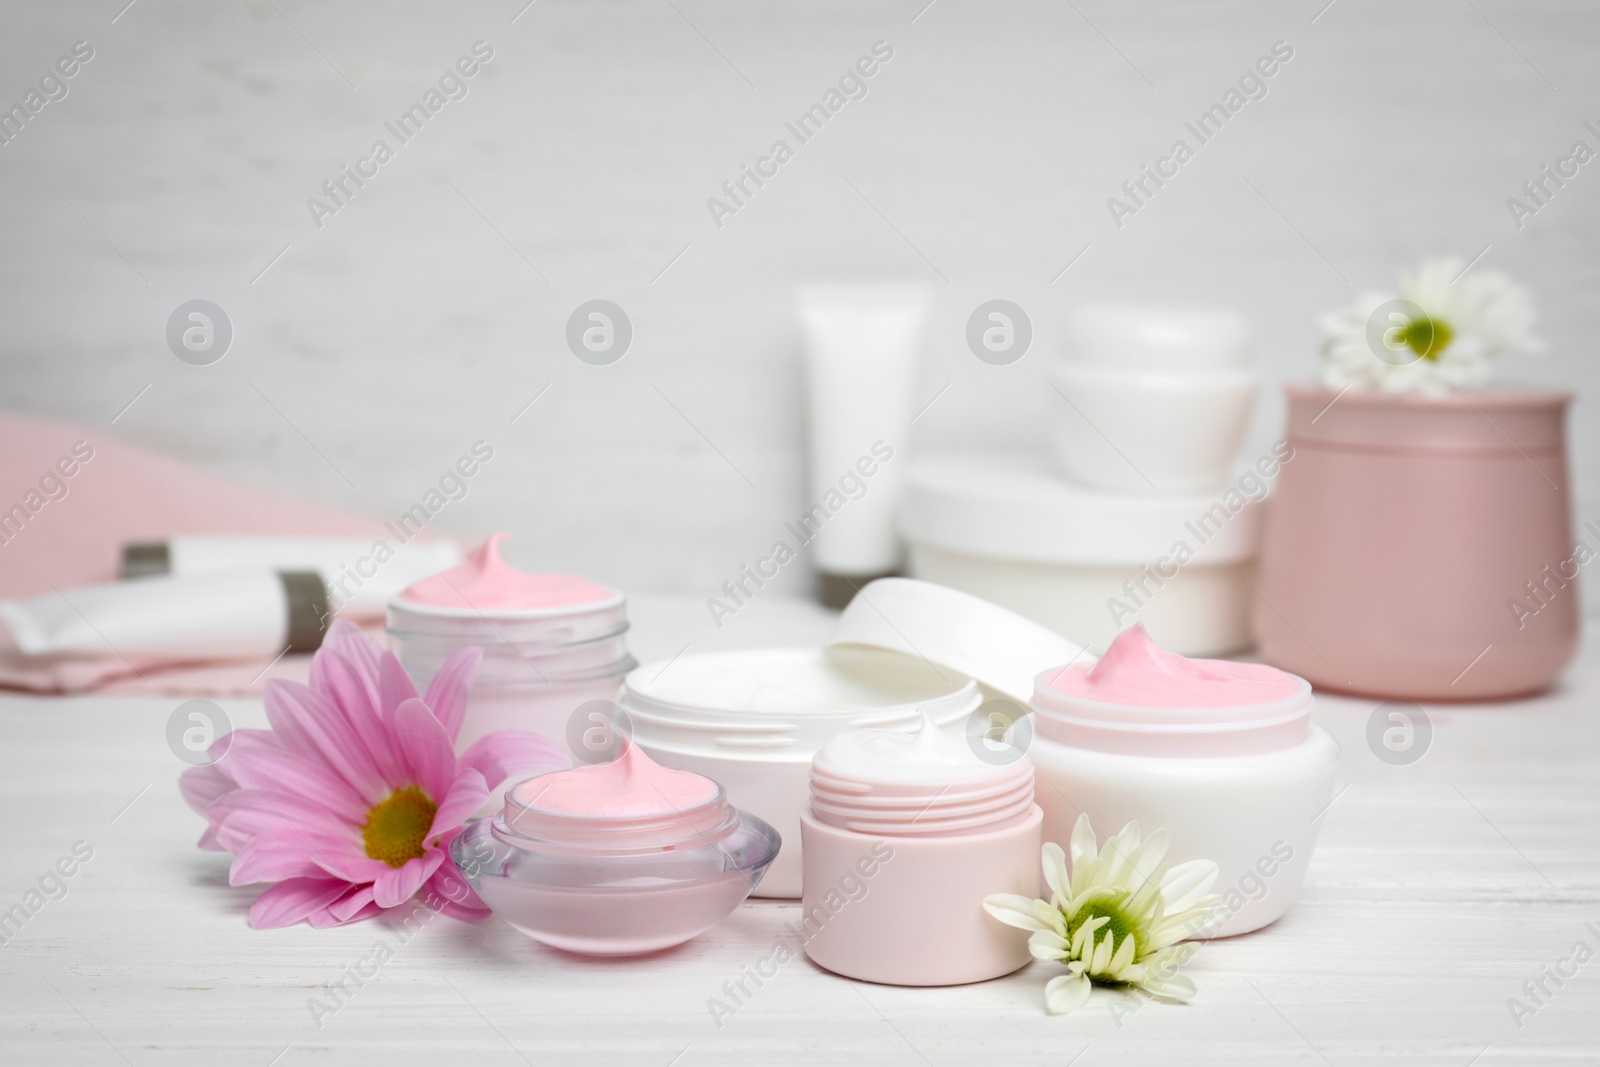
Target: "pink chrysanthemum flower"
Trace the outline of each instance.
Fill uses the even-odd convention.
[[[180,787],[188,804],[208,819],[199,847],[233,853],[229,884],[275,883],[258,897],[248,916],[252,928],[274,928],[305,920],[317,927],[343,925],[406,903],[421,890],[430,906],[458,919],[479,920],[489,913],[448,859],[448,842],[508,776],[564,767],[569,761],[552,741],[521,730],[501,730],[483,736],[458,758],[454,750],[465,710],[468,685],[482,654],[469,648],[447,660],[422,698],[396,658],[348,623],[335,622],[312,661],[308,686],[280,680],[268,681],[264,704],[272,730],[238,729],[216,741],[211,764],[184,772]]]

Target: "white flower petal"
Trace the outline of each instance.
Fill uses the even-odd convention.
[[[1065,854],[1060,846],[1048,841],[1042,848],[1042,859],[1043,875],[1055,898],[1060,901],[1069,900],[1072,894],[1070,878],[1068,873]]]
[[[1075,957],[1087,958],[1091,958],[1095,932],[1108,923],[1110,918],[1103,916],[1098,916],[1084,923],[1074,932],[1071,944],[1071,954]]]
[[[1104,974],[1110,962],[1114,948],[1114,935],[1113,931],[1107,931],[1094,950],[1088,969],[1091,974]]]
[[[1069,958],[1071,954],[1070,945],[1063,937],[1051,931],[1039,930],[1030,935],[1028,945],[1031,956],[1044,960],[1061,960]]]
[[[1116,949],[1109,962],[1108,967],[1109,974],[1113,977],[1120,979],[1124,970],[1134,962],[1134,956],[1136,948],[1136,938],[1132,936],[1125,936],[1120,944]]]
[[[1144,840],[1133,860],[1131,881],[1134,886],[1140,886],[1164,861],[1169,847],[1169,836],[1164,828],[1160,828]]]
[[[1070,841],[1070,851],[1073,873],[1082,877],[1082,865],[1093,864],[1097,857],[1097,848],[1093,830],[1087,815],[1081,813],[1075,824]]]
[[[992,894],[983,900],[983,906],[988,913],[996,919],[1008,925],[1030,931],[1054,930],[1048,923],[1042,922],[1036,911],[1035,905],[1040,903],[1032,898],[1011,894]]]
[[[1066,975],[1051,979],[1047,984],[1045,990],[1046,1009],[1052,1014],[1066,1014],[1082,1006],[1087,1000],[1092,988],[1090,980],[1084,975]]]
[[[1138,986],[1153,995],[1166,999],[1180,1001],[1188,1001],[1196,995],[1197,989],[1193,981],[1186,975],[1174,973],[1168,976],[1156,977],[1147,976]]]
[[[1209,893],[1218,876],[1218,869],[1215,862],[1208,860],[1195,860],[1170,868],[1160,881],[1167,914],[1175,914],[1192,907]]]

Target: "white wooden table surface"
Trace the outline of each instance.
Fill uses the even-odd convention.
[[[1404,767],[1380,762],[1364,741],[1374,701],[1320,698],[1316,715],[1345,748],[1339,783],[1301,899],[1286,918],[1263,932],[1206,945],[1188,967],[1201,992],[1192,1005],[1142,1004],[1099,991],[1085,1008],[1067,1018],[1044,1015],[1041,988],[1057,968],[1039,963],[1002,980],[965,987],[911,990],[844,981],[800,960],[788,964],[719,1029],[706,1003],[769,949],[795,904],[752,901],[696,942],[644,960],[596,963],[545,950],[495,920],[472,926],[437,918],[408,940],[380,921],[331,930],[250,931],[244,917],[257,889],[227,887],[225,856],[193,848],[202,824],[182,803],[174,784],[181,767],[163,740],[174,698],[0,699],[0,911],[12,908],[80,840],[94,853],[0,950],[0,1064],[180,1064],[256,1067],[341,1063],[629,1064],[644,1067],[842,1062],[894,1064],[1359,1063],[1475,1064],[1600,1063],[1600,958],[1589,960],[1538,1004],[1522,988],[1548,967],[1572,971],[1576,943],[1600,953],[1600,647],[1592,641],[1559,692],[1507,706],[1428,707],[1435,734],[1423,759]],[[634,646],[642,659],[671,656],[693,637],[696,648],[817,641],[828,616],[799,602],[759,601],[713,637],[702,605],[689,599],[637,598]],[[394,952],[335,1014],[316,1020],[307,1003],[381,944]],[[258,701],[222,702],[237,725],[265,725]],[[1507,1002],[1514,996],[1535,1010],[1516,1023]]]

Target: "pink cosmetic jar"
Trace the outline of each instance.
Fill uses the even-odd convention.
[[[628,625],[623,594],[576,576],[523,573],[501,560],[499,546],[508,536],[495,533],[463,565],[414,584],[389,602],[387,632],[392,649],[421,692],[449,657],[469,646],[480,646],[484,655],[471,684],[458,746],[461,751],[487,732],[510,728],[530,730],[566,746],[570,718],[575,709],[592,699],[615,700],[623,677],[637,665],[624,643]]]
[[[870,730],[841,733],[820,751],[812,764],[810,805],[801,815],[803,878],[800,924],[807,956],[822,968],[850,978],[893,985],[934,986],[986,981],[1012,972],[1030,962],[1026,933],[990,920],[981,903],[991,892],[1034,895],[1039,881],[1042,815],[1034,800],[1034,771],[1017,750],[952,738],[924,716],[917,733]]]
[[[1147,833],[1164,827],[1171,837],[1170,863],[1212,859],[1220,870],[1214,891],[1222,895],[1226,918],[1202,936],[1226,936],[1258,929],[1283,916],[1296,896],[1310,860],[1322,814],[1330,802],[1339,749],[1330,734],[1311,723],[1312,691],[1307,681],[1265,665],[1183,657],[1160,650],[1138,625],[1120,634],[1098,664],[1079,664],[1045,671],[1035,680],[1033,738],[1027,753],[1036,770],[1037,801],[1044,814],[1043,837],[1066,847],[1079,814],[1087,814],[1098,833],[1112,834],[1133,820]]]
[[[451,843],[449,853],[471,886],[493,912],[525,935],[551,947],[589,956],[631,956],[663,950],[692,939],[722,920],[746,899],[780,849],[780,837],[766,822],[731,807],[721,786],[696,774],[662,769],[629,744],[616,762],[542,774],[519,782],[505,793],[503,812],[470,824]],[[650,773],[639,785],[641,767]]]
[[[1287,439],[1294,460],[1284,463],[1268,518],[1254,628],[1263,658],[1324,688],[1393,700],[1433,701],[1502,699],[1537,692],[1553,683],[1577,651],[1580,633],[1579,568],[1593,556],[1594,545],[1573,540],[1564,422],[1572,394],[1501,387],[1428,398],[1290,386]]]

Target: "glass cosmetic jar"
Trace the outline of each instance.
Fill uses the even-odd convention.
[[[662,950],[692,939],[723,919],[745,900],[780,850],[780,836],[762,820],[731,807],[721,786],[707,780],[702,800],[617,811],[598,804],[595,813],[553,809],[542,800],[547,780],[596,768],[552,772],[524,780],[506,791],[503,812],[471,824],[451,842],[450,854],[472,887],[495,914],[526,935],[551,947],[590,956],[631,956]],[[638,751],[630,745],[622,759]]]
[[[638,664],[626,647],[626,604],[622,593],[572,576],[529,574],[512,569],[500,559],[498,547],[506,535],[492,535],[467,564],[414,585],[389,602],[387,632],[392,649],[421,692],[449,657],[467,647],[479,646],[484,655],[469,688],[467,709],[457,744],[461,751],[487,732],[510,728],[534,731],[566,747],[569,718],[577,707],[593,699],[614,700],[623,677]]]

